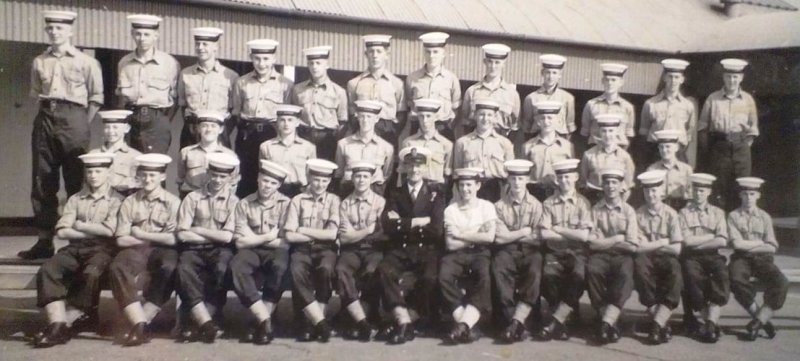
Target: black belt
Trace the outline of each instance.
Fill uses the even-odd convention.
[[[60,99],[40,99],[40,106],[43,108],[48,108],[52,111],[59,105],[74,106],[78,106],[83,108],[87,107],[71,101]]]
[[[681,256],[708,256],[715,255],[713,256],[719,255],[719,253],[718,249],[705,249],[699,250],[688,248],[684,248],[681,252]]]
[[[512,243],[501,245],[499,249],[513,251],[517,250],[522,251],[530,251],[537,252],[541,250],[540,246],[518,242],[512,242]]]
[[[294,250],[310,251],[317,250],[336,250],[336,244],[332,241],[319,241],[313,240],[309,242],[301,243],[291,245]]]
[[[341,245],[340,248],[343,251],[370,250],[375,249],[374,245],[372,241],[362,241],[364,240],[354,243]]]
[[[735,133],[709,132],[709,138],[714,141],[723,141],[731,143],[743,143],[746,138],[746,134],[739,132]]]
[[[185,251],[189,250],[193,251],[202,250],[210,250],[214,249],[218,247],[218,245],[209,243],[207,244],[193,244],[184,243],[180,244],[180,250]]]
[[[242,118],[242,122],[240,122],[240,127],[246,130],[250,131],[263,132],[272,127],[271,123],[274,121],[269,119],[263,118],[256,118],[246,119]]]
[[[125,107],[127,110],[131,110],[134,114],[134,116],[147,116],[153,113],[163,113],[167,111],[170,107],[158,107],[146,105],[134,105],[130,104]]]

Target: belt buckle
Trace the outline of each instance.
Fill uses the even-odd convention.
[[[48,99],[47,101],[46,99],[47,107],[49,108],[51,112],[53,112],[55,111],[57,107],[57,103],[56,101],[52,99]]]
[[[255,126],[256,131],[261,132],[262,132],[264,128],[264,124],[260,122],[257,122]]]
[[[149,108],[147,107],[142,107],[138,109],[141,116],[142,115],[147,116],[149,112]]]

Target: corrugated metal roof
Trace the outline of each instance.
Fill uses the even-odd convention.
[[[343,12],[347,14],[351,14],[352,16],[364,18],[382,18],[385,16],[382,8],[377,1],[371,0],[339,0],[338,3]]]
[[[743,16],[731,19],[715,28],[713,32],[709,32],[701,39],[697,39],[686,48],[686,52],[716,52],[763,49],[800,48],[800,16],[795,12],[790,13],[779,13]],[[764,26],[767,21],[770,26]]]
[[[467,25],[456,9],[448,0],[398,0],[398,6],[408,6],[408,3],[413,3],[420,9],[424,16],[416,21],[410,21],[413,23],[427,23],[439,27],[454,29],[468,29]]]
[[[373,2],[379,5],[383,12],[385,18],[394,19],[408,23],[412,23],[421,19],[426,19],[425,15],[417,4],[413,1],[403,2],[399,2],[395,0],[361,0],[365,2]]]
[[[492,14],[490,10],[493,6],[485,4],[483,0],[450,0],[453,6],[466,24],[469,29],[483,32],[494,33],[508,33],[501,24],[501,20],[493,16],[486,16]]]

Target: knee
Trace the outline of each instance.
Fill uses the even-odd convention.
[[[83,271],[83,275],[86,281],[96,281],[100,279],[105,269],[97,265],[91,264],[85,267]]]

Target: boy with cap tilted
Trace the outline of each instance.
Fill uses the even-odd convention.
[[[182,200],[190,192],[204,188],[210,177],[208,170],[208,155],[213,154],[224,154],[236,157],[236,153],[221,144],[219,140],[219,135],[223,133],[225,114],[208,111],[198,111],[196,115],[197,117],[197,131],[199,138],[199,143],[181,149],[180,154],[181,159],[178,168],[178,176],[176,181]],[[238,171],[231,178],[230,183],[236,183],[236,178]]]
[[[454,141],[453,128],[453,123],[461,103],[461,89],[458,77],[442,65],[448,54],[446,48],[447,41],[449,34],[441,32],[432,32],[423,34],[419,37],[424,49],[425,64],[421,67],[408,75],[405,82],[405,98],[409,108],[411,108],[409,134],[415,134],[422,123],[417,117],[416,102],[421,99],[434,99],[440,101],[440,106],[434,113],[435,130],[450,141]]]
[[[495,238],[496,248],[492,257],[491,271],[494,280],[497,303],[506,326],[500,337],[502,342],[513,343],[522,340],[526,330],[525,324],[533,306],[538,303],[542,264],[541,242],[536,229],[540,222],[542,214],[542,204],[528,192],[526,187],[533,163],[526,160],[516,159],[504,162],[504,166],[508,174],[507,180],[508,188],[500,200],[494,204],[497,216]]]
[[[90,153],[114,153],[114,160],[110,167],[110,172],[108,182],[115,190],[124,196],[130,195],[140,187],[138,180],[136,178],[136,163],[135,158],[142,154],[128,145],[125,140],[125,136],[130,130],[130,125],[128,119],[132,112],[128,110],[111,110],[98,112],[103,122],[103,144],[101,147],[91,150]]]
[[[745,340],[754,341],[762,328],[770,339],[775,337],[776,330],[770,321],[776,311],[782,308],[788,292],[789,282],[774,262],[774,256],[779,246],[774,233],[771,216],[756,205],[761,195],[760,188],[765,181],[755,177],[741,177],[736,179],[739,187],[740,206],[728,214],[727,222],[730,241],[734,251],[730,259],[729,268],[731,290],[735,298],[753,318],[746,326]],[[757,303],[755,285],[749,280],[753,276],[765,286],[762,306]]]
[[[646,171],[653,171],[657,170],[666,172],[664,182],[664,202],[674,209],[679,209],[683,208],[690,197],[690,189],[689,178],[693,171],[690,165],[682,161],[677,159],[676,155],[680,147],[679,142],[680,137],[683,131],[671,129],[666,129],[653,132],[654,136],[658,143],[658,148],[661,159],[650,165]]]
[[[304,342],[316,340],[327,343],[332,331],[324,313],[332,293],[331,287],[337,256],[336,240],[340,222],[340,197],[326,191],[338,166],[334,163],[321,159],[312,159],[307,162],[309,185],[304,192],[292,198],[287,212],[284,227],[285,236],[292,248],[290,267],[293,283],[292,298],[296,318],[302,313],[306,317],[302,320],[297,339]]]
[[[482,174],[481,185],[478,189],[478,197],[494,202],[500,199],[502,184],[507,175],[504,166],[505,161],[514,159],[513,145],[509,139],[497,133],[495,126],[497,119],[501,116],[499,104],[492,100],[486,98],[474,100],[474,117],[476,124],[474,131],[458,139],[454,145],[453,168],[480,168],[486,172]]]
[[[115,236],[121,249],[109,266],[112,292],[126,319],[132,327],[126,334],[123,344],[127,346],[135,346],[147,342],[146,327],[158,313],[161,307],[171,296],[174,286],[174,274],[178,261],[175,232],[180,199],[163,188],[162,184],[166,177],[166,168],[172,159],[164,154],[151,153],[137,156],[137,177],[141,183],[142,188],[125,199],[120,208]],[[145,273],[149,273],[149,282],[145,287],[142,296],[138,296],[137,279]]]
[[[383,228],[389,238],[388,249],[377,270],[383,291],[383,304],[386,311],[391,312],[396,322],[389,333],[389,343],[394,344],[402,344],[415,338],[415,328],[421,331],[429,331],[438,319],[437,286],[438,267],[443,231],[443,214],[445,206],[445,194],[442,187],[425,178],[425,166],[430,156],[430,150],[413,146],[401,149],[399,156],[403,163],[403,174],[401,186],[390,189],[386,198],[386,207],[382,216]],[[413,308],[419,314],[419,319],[413,326],[408,307]]]
[[[130,145],[143,153],[168,153],[171,142],[171,129],[170,122],[176,111],[177,83],[180,65],[174,57],[156,48],[160,33],[159,29],[162,17],[144,14],[137,14],[126,17],[131,24],[131,35],[136,45],[135,50],[122,58],[118,65],[118,79],[115,94],[118,98],[118,106],[133,111],[131,119]]]
[[[481,186],[482,168],[460,168],[453,171],[458,193],[455,201],[448,206],[444,212],[446,254],[441,258],[438,279],[444,302],[444,312],[452,314],[453,322],[450,331],[443,337],[446,344],[471,343],[479,338],[479,334],[474,328],[482,315],[491,315],[491,252],[489,246],[494,243],[497,218],[495,207],[491,202],[477,197],[477,191]],[[472,282],[462,283],[468,274]]]
[[[624,75],[628,68],[626,65],[613,63],[605,63],[600,65],[603,73],[602,80],[604,93],[599,96],[589,100],[584,107],[581,120],[581,128],[580,132],[581,136],[586,137],[589,145],[596,144],[601,132],[597,116],[603,114],[607,114],[611,113],[619,115],[620,122],[617,126],[620,130],[616,133],[617,143],[621,147],[627,149],[630,140],[634,135],[635,118],[634,107],[630,102],[620,96],[620,90],[624,84]]]
[[[538,226],[541,239],[545,244],[544,265],[542,271],[541,293],[551,309],[551,322],[536,335],[541,340],[553,339],[564,340],[570,339],[566,324],[569,316],[575,311],[575,317],[579,318],[580,299],[585,287],[585,268],[587,252],[586,243],[594,226],[591,211],[591,203],[576,191],[576,184],[578,180],[578,159],[567,159],[553,163],[557,187],[557,193],[544,200],[542,219]]]
[[[633,178],[635,170],[633,159],[627,151],[619,146],[617,133],[621,123],[621,116],[617,114],[602,114],[596,116],[599,133],[598,144],[594,146],[583,154],[580,165],[580,180],[579,187],[593,205],[603,198],[602,183],[600,171],[609,168],[624,170],[624,180],[619,190],[624,200],[629,196],[628,191],[633,185]]]
[[[405,126],[408,109],[405,99],[405,95],[403,87],[403,81],[390,72],[387,68],[391,35],[373,34],[363,36],[362,40],[365,46],[364,55],[367,60],[368,66],[367,70],[349,81],[346,86],[350,112],[351,115],[357,114],[357,101],[369,100],[378,102],[382,105],[378,113],[375,133],[395,147],[398,143],[398,136]],[[350,127],[356,132],[359,126],[358,121]]]
[[[226,116],[224,128],[221,136],[221,144],[227,147],[231,147],[230,136],[232,125],[227,116],[231,112],[233,88],[238,77],[237,73],[221,64],[218,60],[219,41],[224,32],[222,29],[211,27],[200,27],[191,29],[197,63],[181,70],[178,81],[177,88],[178,104],[182,111],[184,124],[180,137],[180,149],[194,144],[199,141],[197,113],[202,110],[212,111]]]
[[[601,344],[617,342],[620,337],[617,321],[634,288],[633,271],[633,256],[638,246],[638,229],[635,210],[622,200],[622,193],[625,188],[626,173],[621,169],[607,168],[600,171],[604,197],[592,207],[593,231],[588,240],[590,251],[586,267],[586,275],[587,287],[592,306],[598,313],[601,318],[596,332],[596,340]]]
[[[447,186],[452,170],[453,143],[440,133],[436,124],[440,122],[437,117],[441,110],[442,102],[435,99],[422,98],[414,101],[414,113],[419,129],[416,133],[408,137],[403,140],[401,149],[405,149],[409,147],[424,148],[430,154],[426,155],[425,169],[422,176],[431,182]]]
[[[356,133],[340,140],[337,144],[335,159],[338,166],[336,177],[339,182],[338,194],[343,197],[349,195],[353,188],[351,167],[354,163],[362,161],[374,164],[377,168],[372,178],[372,189],[380,195],[384,194],[387,179],[391,177],[392,164],[394,157],[394,146],[378,135],[376,125],[379,120],[379,115],[384,106],[380,101],[364,100],[357,100],[354,105],[359,128]]]
[[[678,257],[681,251],[683,239],[677,212],[669,206],[663,203],[665,175],[664,171],[656,170],[642,173],[637,178],[642,184],[645,202],[636,212],[637,222],[639,226],[637,255],[634,260],[634,283],[639,296],[640,303],[645,306],[653,321],[647,340],[652,345],[667,343],[671,338],[671,327],[667,324],[672,312],[680,303],[683,284],[681,269]]]
[[[56,226],[56,235],[61,239],[68,240],[69,244],[61,249],[43,264],[36,275],[38,306],[44,309],[48,324],[43,330],[34,336],[33,345],[37,347],[48,347],[69,341],[70,336],[97,326],[100,285],[100,279],[110,263],[116,248],[112,239],[117,221],[117,213],[123,198],[109,184],[110,167],[114,159],[114,153],[94,153],[79,156],[84,165],[85,186],[80,192],[70,197],[64,207],[63,214]]]
[[[726,265],[726,257],[720,254],[719,250],[725,248],[728,243],[727,223],[724,211],[708,202],[716,176],[695,172],[690,177],[693,196],[687,206],[680,210],[680,223],[684,238],[681,260],[685,288],[684,309],[684,319],[688,333],[705,342],[714,343],[718,341],[721,334],[719,323],[721,309],[728,301],[730,290],[728,269]],[[705,322],[702,328],[698,327],[696,317],[691,313],[702,313]]]
[[[179,243],[180,253],[177,271],[177,287],[183,308],[189,309],[192,317],[199,329],[199,337],[204,342],[213,344],[221,323],[223,307],[227,298],[227,291],[225,280],[229,262],[233,257],[232,239],[235,225],[234,211],[239,199],[233,194],[231,180],[240,161],[234,154],[211,153],[207,155],[208,169],[208,180],[202,188],[191,192],[182,201],[177,218],[176,236]],[[179,338],[185,336],[186,332],[181,332]],[[189,341],[184,338],[179,341]]]
[[[89,146],[90,136],[89,125],[103,102],[103,81],[99,62],[72,46],[73,24],[78,14],[70,11],[46,10],[42,13],[46,25],[44,29],[50,45],[47,50],[34,59],[31,70],[31,85],[30,96],[39,102],[39,109],[35,118],[32,136],[32,167],[33,173],[30,196],[39,239],[32,248],[19,252],[18,257],[25,259],[50,258],[53,254],[53,230],[58,218],[58,193],[60,186],[60,174],[62,170],[67,197],[82,190],[82,169],[78,156],[85,153]]]
[[[236,206],[234,239],[237,251],[230,264],[234,290],[244,306],[248,308],[254,319],[254,327],[250,327],[243,341],[261,345],[270,343],[274,337],[271,317],[282,294],[281,284],[289,264],[289,245],[285,238],[283,230],[290,199],[277,191],[290,171],[277,163],[267,160],[262,160],[258,180],[259,191],[242,199]]]
[[[336,267],[337,292],[341,298],[342,306],[347,309],[353,322],[352,328],[345,336],[362,341],[370,341],[372,334],[373,325],[378,319],[380,296],[379,282],[376,272],[379,263],[382,259],[385,237],[380,217],[383,213],[386,203],[385,199],[370,189],[373,174],[376,170],[376,166],[368,162],[356,162],[351,165],[352,179],[355,190],[342,201],[339,209],[340,221],[338,233],[340,252]],[[368,320],[361,303],[361,298],[367,303],[371,316]]]
[[[573,146],[571,142],[559,134],[557,129],[560,111],[563,103],[556,101],[543,101],[535,103],[535,120],[538,135],[529,140],[523,144],[520,156],[533,162],[530,175],[529,191],[541,202],[554,193],[556,188],[555,174],[552,167],[554,163],[566,159],[573,158]]]
[[[288,104],[278,104],[277,109],[277,118],[275,125],[278,133],[277,137],[263,142],[259,148],[259,159],[264,160],[269,160],[285,166],[289,172],[281,182],[280,192],[291,198],[300,193],[308,183],[306,175],[306,162],[310,159],[317,158],[317,146],[304,139],[298,137],[296,132],[303,109],[299,106]]]
[[[254,70],[238,78],[234,87],[232,116],[236,117],[237,131],[235,150],[241,162],[241,179],[236,193],[238,197],[242,198],[256,191],[257,187],[256,181],[259,170],[259,147],[264,141],[274,138],[276,134],[274,123],[277,118],[277,108],[279,104],[290,103],[292,81],[279,73],[275,67],[278,42],[271,39],[257,39],[246,42]]]
[[[520,119],[521,125],[525,132],[527,139],[531,138],[541,130],[534,117],[538,113],[536,104],[540,102],[549,101],[561,103],[556,112],[557,116],[552,126],[559,135],[567,140],[576,129],[575,120],[575,103],[574,96],[560,87],[559,83],[567,58],[557,54],[545,54],[538,57],[542,66],[540,73],[542,77],[542,86],[524,98]]]
[[[294,85],[291,94],[291,103],[302,107],[301,119],[302,125],[298,132],[300,136],[317,146],[321,158],[333,161],[334,159],[337,141],[343,137],[347,127],[348,113],[347,93],[344,89],[329,78],[328,74],[331,46],[318,46],[309,48],[303,50],[306,60],[306,64],[309,71],[310,79]]]

